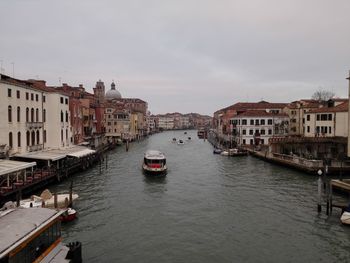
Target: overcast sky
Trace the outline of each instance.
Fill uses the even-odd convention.
[[[4,73],[13,76],[13,63],[15,77],[20,79],[37,78],[46,80],[49,85],[59,85],[60,81],[72,85],[83,84],[89,92],[100,78],[109,90],[112,80],[117,81],[117,88],[124,97],[136,97],[148,101],[151,113],[182,112],[197,112],[211,115],[216,110],[239,101],[257,101],[262,99],[272,102],[288,102],[302,98],[310,98],[314,91],[320,88],[334,91],[338,97],[346,97],[348,84],[345,79],[350,68],[350,0],[159,0],[97,1],[1,0],[0,5],[0,60]]]

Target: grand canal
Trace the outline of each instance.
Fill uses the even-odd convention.
[[[84,262],[350,262],[350,229],[339,224],[339,211],[335,210],[330,218],[316,212],[317,188],[315,177],[273,165],[251,157],[231,158],[212,154],[212,145],[197,138],[195,131],[190,131],[185,136],[183,131],[172,131],[154,135],[145,140],[131,144],[128,153],[123,146],[108,153],[108,168],[96,166],[92,169],[73,176],[74,190],[80,197],[75,205],[79,213],[79,220],[63,226],[63,236],[65,241],[80,240],[83,244],[83,254]],[[148,149],[157,149],[166,153],[169,170],[167,177],[161,180],[154,180],[147,178],[142,174],[141,165],[143,154]],[[170,142],[173,137],[186,139],[190,135],[192,140],[181,146]],[[50,189],[67,190],[70,182],[66,181]]]

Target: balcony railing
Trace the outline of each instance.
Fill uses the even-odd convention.
[[[26,122],[26,128],[33,129],[38,128],[42,128],[43,126],[43,122]]]
[[[43,144],[39,144],[37,145],[27,146],[27,150],[30,152],[43,150]]]

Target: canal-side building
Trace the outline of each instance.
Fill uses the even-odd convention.
[[[232,118],[247,111],[255,111],[255,110],[268,112],[269,113],[278,114],[283,112],[287,105],[286,103],[271,103],[264,101],[254,103],[250,103],[240,102],[219,110],[214,113],[213,120],[213,126],[216,138],[218,140],[224,143],[230,143],[232,136],[233,129],[232,128]]]
[[[306,137],[348,137],[348,120],[349,102],[344,102],[336,106],[330,105],[330,107],[324,107],[311,110],[305,114],[305,127],[306,127],[304,135]]]
[[[229,139],[234,141],[238,145],[260,145],[258,144],[265,145],[269,144],[269,139],[277,136],[280,137],[284,137],[288,135],[288,131],[289,119],[288,115],[284,113],[274,113],[268,112],[261,110],[249,110],[236,116],[231,119],[232,135],[233,136]]]
[[[71,144],[70,122],[69,115],[69,98],[46,86],[44,81],[28,81],[16,79],[5,75],[0,74],[0,89],[2,93],[1,98],[0,112],[5,119],[0,128],[0,144],[5,145],[4,149],[8,155],[13,155],[17,153],[23,153],[41,150],[48,148],[57,148],[66,147]]]
[[[175,126],[174,125],[174,118],[172,116],[166,115],[158,115],[158,128],[161,130],[173,130]]]

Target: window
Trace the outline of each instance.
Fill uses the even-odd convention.
[[[243,135],[246,135],[246,129],[243,129],[242,132]]]
[[[31,136],[31,145],[35,145],[35,133],[36,132],[32,131]]]
[[[46,102],[46,96],[43,95],[42,98],[43,102]]]
[[[26,122],[29,122],[29,109],[27,106],[26,111]]]
[[[66,140],[68,140],[68,129],[66,129]]]
[[[8,97],[12,97],[12,90],[10,89],[8,89]]]
[[[272,125],[272,119],[268,119],[268,125]]]
[[[63,142],[63,129],[61,129],[61,142]]]
[[[18,105],[17,110],[17,122],[20,122],[20,108]]]
[[[26,92],[26,100],[29,100],[29,94],[30,93]]]
[[[310,114],[308,114],[307,117],[307,121],[310,121]]]
[[[64,115],[62,110],[61,113],[61,122],[64,122]]]
[[[34,108],[32,108],[31,111],[31,122],[34,122]]]
[[[65,104],[68,104],[68,98],[65,99]]]
[[[261,144],[264,144],[264,139],[262,139],[260,140]]]
[[[44,130],[43,133],[43,142],[46,143],[46,130]]]
[[[317,114],[316,118],[318,122],[320,119],[320,114]]]
[[[34,99],[34,95],[35,94],[31,93],[31,98],[32,102]]]
[[[332,130],[330,125],[328,128],[330,134],[331,133],[333,132],[330,130]]]
[[[12,107],[10,106],[8,106],[8,122],[12,122]]]
[[[265,119],[261,119],[260,122],[261,125],[265,125]]]
[[[310,126],[307,126],[307,133],[310,133]]]
[[[60,103],[63,104],[63,97],[60,97]]]
[[[26,141],[28,147],[30,144],[30,133],[28,130],[26,133]]]
[[[243,144],[245,145],[246,144],[246,140],[244,138],[243,140]]]
[[[265,129],[261,129],[260,133],[261,135],[265,135]]]
[[[272,133],[272,129],[269,129],[268,132],[269,135],[273,134]]]
[[[250,121],[250,125],[254,125],[254,120],[252,118]]]
[[[253,145],[253,139],[250,139],[250,145]]]
[[[18,132],[17,137],[18,147],[21,147],[21,134],[22,133]]]
[[[249,131],[249,135],[253,135],[254,132],[251,128]]]
[[[40,110],[36,109],[36,122],[39,122],[39,111]]]
[[[13,146],[13,141],[12,132],[10,132],[9,135],[9,147],[12,148]]]
[[[255,121],[255,125],[259,125],[259,119],[256,119]]]
[[[66,121],[68,124],[68,113],[67,110],[65,116],[66,114]]]
[[[40,134],[38,130],[36,132],[36,138],[37,144],[40,144]]]
[[[17,97],[18,98],[20,98],[20,91],[18,90],[16,91]]]
[[[39,98],[38,94],[35,94],[35,100],[38,101],[38,96]]]
[[[330,120],[331,122],[332,118],[332,114],[328,114],[328,120]]]
[[[316,126],[316,133],[320,133],[320,126]]]
[[[43,109],[43,122],[46,122],[46,109]]]
[[[245,119],[242,120],[242,125],[247,125],[247,120]]]

